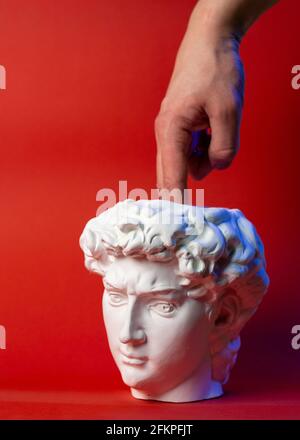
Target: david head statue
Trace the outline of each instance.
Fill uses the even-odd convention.
[[[222,386],[228,379],[240,347],[240,335],[242,328],[255,312],[267,289],[269,281],[266,273],[263,245],[252,223],[238,209],[210,208],[200,209],[163,200],[125,200],[90,220],[86,225],[80,239],[87,269],[102,276],[104,288],[102,299],[104,319],[110,350],[124,382],[130,387],[132,395],[136,398],[173,402],[187,402],[217,397],[223,394]]]

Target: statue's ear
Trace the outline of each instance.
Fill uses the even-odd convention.
[[[239,299],[234,290],[229,288],[221,297],[220,300],[217,313],[216,314],[214,323],[216,328],[225,328],[233,326],[236,322],[239,316],[240,308],[240,303]]]
[[[223,344],[232,339],[232,337],[236,337],[235,332],[240,315],[241,311],[241,304],[239,299],[235,291],[231,288],[227,288],[224,293],[220,297],[210,317],[212,326],[212,336],[215,341],[222,346]]]

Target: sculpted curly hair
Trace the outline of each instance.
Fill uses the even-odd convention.
[[[247,321],[255,312],[267,289],[269,281],[266,271],[263,245],[254,227],[239,210],[220,208],[200,208],[159,200],[143,200],[135,201],[129,199],[119,203],[88,222],[80,238],[80,244],[85,256],[85,265],[88,270],[104,276],[109,265],[117,258],[129,256],[135,258],[144,258],[152,261],[167,262],[177,258],[178,266],[177,275],[188,296],[204,302],[207,313],[211,314],[218,301],[228,293],[235,294],[239,303],[239,316],[222,337],[211,338],[212,379],[224,384],[228,379],[230,371],[236,360],[240,344],[240,332]]]

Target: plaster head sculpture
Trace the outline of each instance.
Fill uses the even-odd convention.
[[[217,397],[223,394],[222,386],[229,378],[230,371],[236,360],[240,344],[240,332],[244,325],[255,312],[265,293],[269,282],[265,269],[263,245],[254,227],[239,210],[218,208],[193,209],[189,206],[161,200],[124,200],[88,222],[80,238],[80,245],[84,253],[86,269],[102,276],[104,286],[103,301],[103,315],[110,348],[123,380],[131,389],[132,395],[137,398],[174,402],[185,402]],[[167,224],[160,214],[172,211],[171,221]]]

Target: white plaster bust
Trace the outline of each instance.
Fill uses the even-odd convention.
[[[103,298],[103,313],[110,349],[124,381],[131,389],[132,395],[137,398],[173,402],[186,402],[217,397],[223,394],[222,386],[228,379],[240,346],[240,333],[243,326],[255,312],[268,286],[263,247],[254,227],[238,209],[208,208],[202,209],[160,200],[124,200],[88,222],[80,238],[80,244],[85,256],[85,265],[87,269],[103,276],[104,289]],[[173,212],[168,223],[161,214]]]

